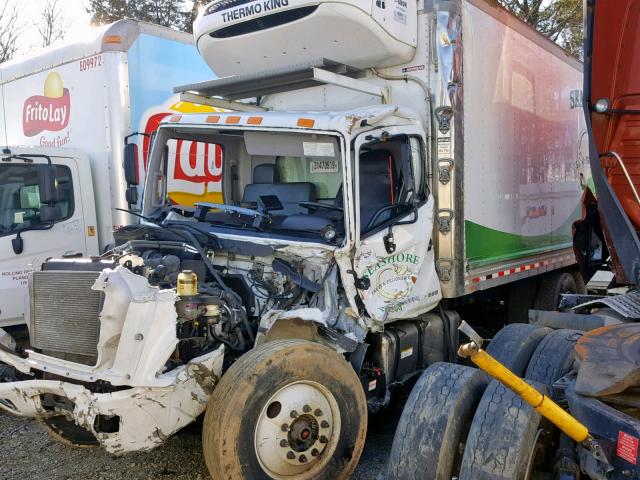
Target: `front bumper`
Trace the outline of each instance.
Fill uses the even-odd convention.
[[[81,385],[61,381],[43,380],[34,380],[0,383],[0,408],[17,415],[38,418],[63,414],[80,426],[93,433],[100,444],[109,452],[115,454],[151,449],[161,444],[166,438],[191,422],[205,410],[209,398],[222,372],[224,345],[216,350],[195,359],[185,365],[160,376],[167,387],[134,387],[109,393],[94,393]],[[47,394],[52,394],[63,400],[73,402],[69,409],[52,411],[43,405],[43,396]],[[117,432],[107,433],[99,430],[98,416],[119,417]]]

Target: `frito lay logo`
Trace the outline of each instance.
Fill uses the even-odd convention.
[[[58,73],[52,72],[47,76],[44,86],[44,96],[38,95],[30,97],[25,101],[23,109],[23,131],[26,136],[31,137],[36,135],[43,131],[59,131],[64,129],[68,125],[70,110],[70,95],[68,89],[64,88],[62,79]]]

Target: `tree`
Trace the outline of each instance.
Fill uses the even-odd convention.
[[[193,23],[199,7],[205,1],[198,0],[187,2],[183,0],[89,0],[88,12],[92,17],[92,23],[96,25],[110,23],[123,18],[131,18],[173,28],[173,29],[191,32]],[[192,8],[187,8],[190,2]]]
[[[581,57],[582,53],[583,29],[583,0],[495,0],[500,4],[505,7],[541,33],[560,45],[575,56]]]
[[[17,41],[21,33],[22,29],[18,22],[19,10],[17,6],[10,8],[8,2],[5,2],[0,8],[0,63],[10,60],[15,54],[17,50]]]
[[[194,0],[190,11],[186,12],[183,25],[181,29],[182,30],[189,33],[193,33],[193,24],[197,16],[199,11],[209,0]]]
[[[38,28],[38,30],[42,38],[42,46],[44,47],[48,46],[55,41],[64,37],[68,25],[67,24],[58,5],[58,0],[49,0],[41,13],[41,22]]]

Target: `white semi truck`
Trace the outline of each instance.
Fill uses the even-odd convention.
[[[30,275],[30,348],[15,353],[0,348],[0,359],[28,378],[0,385],[0,406],[16,414],[41,418],[55,435],[76,443],[97,443],[114,454],[153,448],[204,412],[203,455],[213,478],[348,478],[359,458],[366,434],[367,412],[388,404],[392,388],[406,384],[430,363],[455,357],[459,314],[477,310],[474,318],[489,331],[493,325],[477,313],[485,304],[518,311],[533,303],[552,303],[560,292],[577,290],[570,226],[580,215],[580,201],[589,180],[580,97],[581,65],[503,9],[480,0],[428,1],[218,0],[207,5],[193,27],[199,52],[221,79],[176,88],[184,101],[235,110],[227,113],[174,114],[161,121],[149,159],[139,224],[116,232],[116,246],[99,259],[53,259]],[[214,155],[219,174],[206,187],[220,194],[216,201],[188,202],[173,193],[182,180],[168,174],[185,143]]]
[[[123,154],[123,143],[139,145],[134,184],[144,181],[144,164],[152,132],[163,117],[181,111],[213,111],[212,107],[200,107],[180,101],[170,90],[176,83],[211,78],[211,72],[193,46],[189,35],[149,24],[126,20],[95,29],[85,40],[49,48],[28,57],[0,65],[0,143],[3,147],[0,166],[0,327],[23,324],[28,272],[38,269],[48,257],[99,255],[113,240],[113,229],[132,223],[135,218],[116,208],[127,209],[137,202],[127,202]],[[41,219],[38,180],[42,167],[50,162],[57,166],[59,190],[57,205],[60,216],[52,221]],[[139,187],[133,184],[129,195],[136,196]],[[185,187],[196,192],[202,183]]]

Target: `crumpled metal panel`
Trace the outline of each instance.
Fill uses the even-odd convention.
[[[576,384],[576,392],[582,395],[598,397],[619,393],[633,386],[640,386],[640,323],[626,323],[607,326],[588,332],[577,341],[576,352],[580,364]]]
[[[592,306],[605,305],[627,318],[632,319],[640,319],[640,291],[634,290],[624,294],[601,298],[578,305],[573,308],[579,308],[581,309],[587,306]]]

